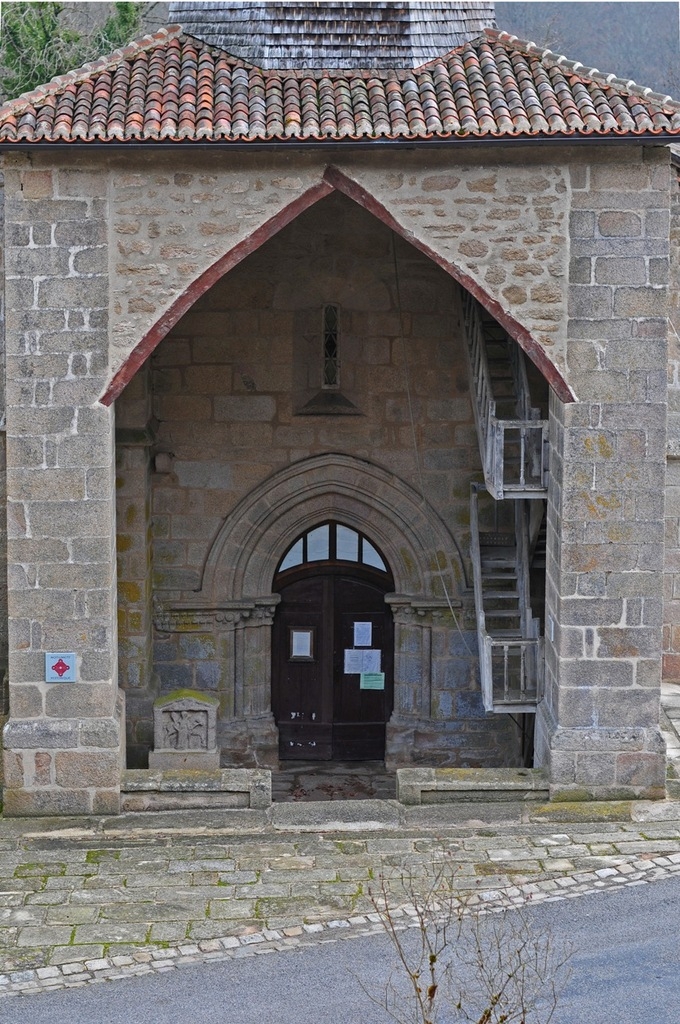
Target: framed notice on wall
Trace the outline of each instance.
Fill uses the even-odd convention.
[[[303,629],[289,628],[289,660],[294,661],[314,661],[314,628]]]
[[[344,674],[355,674],[381,672],[381,649],[344,649]]]

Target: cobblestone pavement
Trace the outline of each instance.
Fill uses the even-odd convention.
[[[176,816],[142,814],[119,819],[17,820],[0,823],[0,971],[0,996],[19,995],[174,968],[185,963],[262,953],[382,930],[370,898],[385,877],[396,907],[405,903],[402,878],[407,874],[413,892],[424,891],[440,863],[472,907],[496,908],[543,900],[566,899],[607,888],[642,885],[680,872],[680,803],[663,805],[662,820],[558,824],[554,821],[492,825],[410,825],[396,830],[343,831],[277,831],[270,826],[249,830],[220,812],[185,812]],[[408,901],[399,914],[409,924]]]

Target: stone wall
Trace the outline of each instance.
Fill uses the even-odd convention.
[[[329,174],[325,160],[313,154],[294,154],[280,162],[274,156],[230,154],[229,161],[211,161],[209,173],[199,157],[177,152],[171,170],[155,157],[139,159],[138,169],[115,159],[111,181],[112,227],[116,257],[112,266],[112,369],[118,368],[129,354],[132,340],[141,341],[150,331],[157,340],[159,319],[165,332],[202,292],[196,281],[205,273],[205,288],[215,282],[207,271],[231,250],[233,255],[219,270],[227,269],[331,188],[330,181],[370,197],[370,205],[382,204],[406,236],[458,271],[460,277],[478,283],[498,304],[500,310],[510,311],[562,372],[565,366],[569,180],[559,155],[548,164],[524,150],[521,158],[510,152],[483,163],[465,151],[454,164],[443,152],[411,153],[403,165],[363,155],[337,161]]]
[[[680,183],[677,166],[673,166],[671,176],[670,283],[669,296],[668,364],[668,431],[666,485],[666,524],[665,545],[663,667],[664,678],[671,682],[680,683]]]
[[[664,793],[665,763],[663,742],[658,730],[661,648],[666,432],[667,303],[669,214],[669,161],[663,149],[604,154],[572,171],[571,256],[568,341],[569,381],[580,401],[576,404],[551,403],[551,463],[548,540],[546,697],[539,709],[539,756],[550,761],[552,796],[658,796]]]
[[[6,157],[6,331],[9,658],[11,719],[5,729],[5,809],[9,814],[107,812],[118,809],[120,777],[115,602],[113,479],[113,415],[96,401],[106,383],[108,366],[107,177],[70,168],[33,169],[27,156]],[[52,685],[45,684],[45,651],[78,653],[78,682]]]
[[[7,591],[6,587],[7,567],[6,510],[6,451],[5,424],[6,420],[5,381],[5,293],[4,284],[5,276],[4,253],[4,178],[0,172],[0,364],[0,510],[0,587],[0,715],[7,715],[9,705],[7,661],[8,657],[7,618]]]
[[[666,324],[669,223],[668,159],[665,150],[628,146],[489,148],[352,154],[344,149],[334,169],[322,153],[210,153],[164,153],[67,152],[6,156],[8,580],[11,718],[6,729],[6,807],[13,813],[107,811],[118,807],[117,657],[113,498],[113,416],[107,402],[202,295],[198,324],[165,345],[186,344],[187,363],[156,364],[164,450],[151,451],[148,438],[121,437],[121,472],[137,496],[152,485],[146,456],[170,458],[154,465],[161,475],[180,474],[170,488],[186,508],[157,511],[187,525],[187,536],[156,537],[184,547],[162,571],[188,573],[217,527],[225,494],[231,502],[285,459],[271,456],[275,432],[288,460],[342,443],[350,450],[405,464],[398,424],[371,434],[368,415],[326,435],[294,435],[293,401],[312,393],[311,382],[294,376],[297,357],[291,345],[289,391],[264,378],[266,358],[254,343],[231,371],[231,392],[194,355],[206,337],[230,330],[222,308],[210,309],[212,284],[335,187],[353,197],[482,298],[502,322],[513,323],[561,397],[553,399],[548,572],[547,686],[539,712],[539,759],[550,767],[553,795],[656,796],[662,792],[664,759],[658,725],[661,637],[667,374]],[[426,394],[414,395],[425,403],[422,442],[434,459],[424,470],[455,488],[459,425],[464,450],[473,451],[469,425],[453,407],[454,447],[446,413],[428,416]],[[150,648],[150,591],[140,587],[138,607],[127,609],[126,681],[130,684]],[[216,477],[201,478],[186,433],[177,459],[172,432],[189,418],[211,431]],[[389,332],[378,333],[362,371],[387,402],[398,365],[377,360]],[[277,308],[274,323],[258,322],[258,331],[277,346],[279,320],[305,360],[307,313],[296,323],[294,309]],[[44,651],[77,651],[79,683],[44,684]],[[145,517],[124,525],[135,555],[149,557]],[[193,578],[167,576],[168,593],[186,594]],[[425,364],[426,388],[435,388],[452,365],[434,374]],[[440,516],[455,522],[456,500],[444,497]],[[252,442],[249,459],[238,457],[238,430]],[[124,429],[146,432],[154,423],[132,419]],[[134,400],[140,412],[148,399],[142,388]],[[359,373],[355,405],[365,405]],[[380,315],[393,316],[394,293]],[[256,659],[265,659],[266,646],[257,640]],[[215,317],[206,333],[199,317]]]

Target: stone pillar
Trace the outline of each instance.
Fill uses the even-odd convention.
[[[278,768],[278,734],[271,708],[271,638],[274,613],[281,596],[273,594],[241,603],[240,607],[217,613],[219,646],[225,653],[225,699],[231,706],[231,719],[227,709],[223,708],[224,716],[218,727],[221,747],[230,763],[246,766]]]
[[[571,385],[580,402],[570,405],[551,402],[551,475],[548,508],[545,695],[537,710],[537,761],[549,766],[552,798],[563,799],[663,797],[666,753],[659,729],[666,416],[666,324],[669,185],[668,156],[662,149],[600,153],[597,162],[572,168],[571,265],[567,354]]]
[[[126,724],[129,767],[146,768],[146,756],[153,739],[153,703],[158,694],[158,685],[153,673],[153,592],[151,514],[151,449],[153,437],[149,424],[150,412],[147,363],[137,373],[116,403],[116,493],[119,656],[119,682],[126,692]],[[164,456],[155,456],[159,463]]]
[[[7,554],[6,523],[6,461],[5,412],[6,406],[4,382],[5,374],[5,309],[4,282],[5,276],[4,247],[4,177],[0,173],[0,237],[3,241],[0,245],[0,318],[0,500],[0,574],[0,580],[5,581],[7,572],[6,558]],[[0,587],[0,721],[4,721],[8,711],[7,646],[7,603],[6,586]]]
[[[108,376],[107,175],[101,168],[90,171],[70,167],[66,156],[60,169],[40,168],[40,157],[8,156],[6,182],[8,543],[9,666],[10,718],[5,729],[5,812],[11,815],[97,813],[115,813],[119,807],[122,702],[118,701],[117,670],[113,412],[97,403]],[[75,652],[77,659],[77,682],[45,684],[45,652]]]
[[[680,183],[675,167],[671,176],[670,275],[669,286],[668,419],[666,494],[666,526],[664,592],[664,680],[680,685],[680,313]]]
[[[423,717],[429,715],[431,682],[431,631],[423,615],[419,616],[410,598],[399,595],[387,595],[386,602],[392,609],[394,624],[394,701],[392,714],[386,726],[386,740],[385,761],[389,768],[412,763],[419,723]]]

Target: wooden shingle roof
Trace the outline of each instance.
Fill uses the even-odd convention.
[[[170,26],[0,107],[0,144],[101,143],[252,144],[398,141],[610,138],[664,138],[680,135],[680,104],[612,75],[606,76],[499,31],[487,29],[481,36],[416,69],[299,70],[265,71],[185,34],[179,26]]]
[[[181,24],[186,33],[266,70],[302,69],[413,68],[476,37],[487,27],[495,27],[495,3],[457,0],[415,0],[359,2],[355,0],[335,0],[331,3],[305,2],[301,0],[210,0],[186,0],[169,4],[169,20]]]

